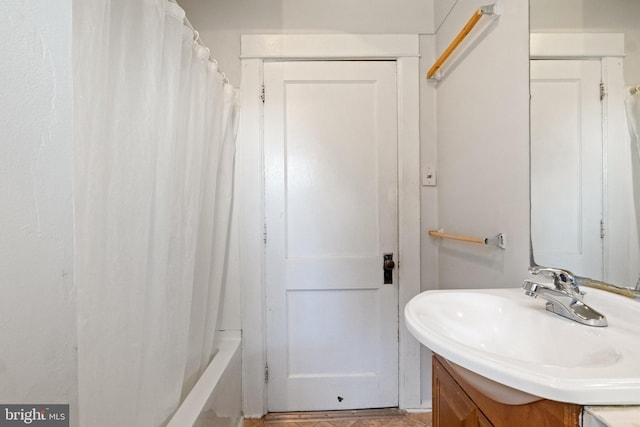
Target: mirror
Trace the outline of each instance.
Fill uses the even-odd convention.
[[[625,287],[640,288],[640,141],[637,133],[640,128],[640,94],[632,95],[631,87],[640,84],[640,0],[530,0],[530,30],[532,34],[531,82],[531,213],[532,263],[566,269],[577,275]],[[576,50],[586,47],[592,52],[595,45],[601,42],[619,46],[624,55],[575,55],[571,52],[558,52],[557,38],[571,32]],[[538,39],[557,50],[553,55],[547,56],[537,53]]]

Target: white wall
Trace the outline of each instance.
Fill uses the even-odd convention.
[[[605,2],[598,0],[564,0],[560,2],[556,0],[531,0],[531,32],[616,32],[625,34],[625,53],[624,74],[625,82],[629,85],[640,83],[640,2],[636,0],[609,0]]]
[[[458,1],[456,0],[434,0],[434,24],[435,32],[436,34],[446,19],[448,15],[452,10]]]
[[[443,70],[444,77],[437,85],[437,121],[438,225],[451,233],[482,237],[504,233],[507,238],[507,250],[444,240],[439,247],[438,280],[439,288],[483,288],[520,286],[529,266],[529,143],[528,2],[524,0],[501,2],[501,16],[494,21],[489,17],[483,17],[470,40]],[[437,53],[442,52],[468,20],[475,9],[486,1],[458,2],[441,26],[437,34]]]
[[[71,28],[71,0],[35,0],[31,1],[3,0],[0,4],[0,115],[2,131],[0,149],[0,283],[0,403],[70,403],[72,426],[77,423],[76,318],[73,262],[72,137]]]
[[[186,10],[188,19],[200,32],[200,36],[211,50],[223,70],[234,85],[240,85],[240,34],[297,33],[383,33],[416,34],[433,32],[433,21],[432,14],[433,0],[327,0],[323,1],[309,0],[179,0],[180,5]]]

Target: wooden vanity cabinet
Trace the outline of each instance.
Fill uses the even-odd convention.
[[[493,425],[482,413],[477,406],[453,378],[444,367],[443,363],[434,356],[433,363],[433,427],[489,427]]]
[[[579,427],[582,406],[558,402],[545,399],[522,405],[508,405],[497,402],[489,398],[474,388],[455,372],[445,360],[439,356],[434,354],[432,363],[433,373],[433,427]]]

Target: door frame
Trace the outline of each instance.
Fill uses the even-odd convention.
[[[352,34],[294,35],[275,35],[242,35],[241,40],[241,115],[236,158],[236,213],[239,247],[239,278],[242,291],[243,375],[243,411],[246,417],[260,417],[267,412],[267,388],[265,382],[266,348],[264,242],[265,238],[264,217],[264,164],[263,65],[265,61],[308,60],[391,60],[396,62],[397,72],[398,134],[398,213],[399,261],[398,265],[399,361],[399,408],[419,408],[421,388],[420,345],[404,326],[404,307],[409,300],[420,292],[420,191],[419,78],[419,35],[356,35]]]
[[[628,144],[620,144],[619,141],[627,141],[628,137],[624,104],[624,81],[622,60],[624,55],[624,33],[530,33],[530,60],[559,59],[579,60],[600,59],[602,82],[605,88],[605,95],[602,101],[603,127],[603,144],[605,149],[603,159],[603,220],[605,231],[603,241],[603,266],[604,280],[607,281],[612,271],[619,271],[631,261],[629,251],[620,249],[622,245],[611,245],[610,242],[628,242],[628,219],[617,207],[626,203],[620,192],[614,190],[625,182],[625,178],[631,173],[623,159],[628,157]]]

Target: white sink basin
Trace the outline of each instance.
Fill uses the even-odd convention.
[[[610,326],[598,328],[582,325],[547,311],[544,300],[527,297],[520,288],[511,289],[427,291],[413,298],[405,307],[405,319],[408,330],[424,345],[454,363],[486,378],[533,395],[559,401],[587,405],[640,404],[640,302],[599,290],[583,288],[588,292],[583,301],[605,315]]]

